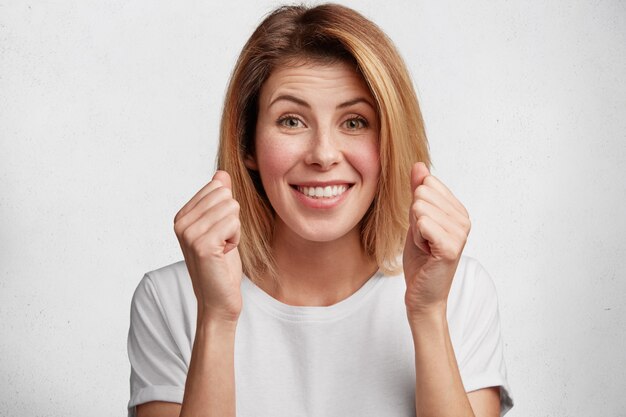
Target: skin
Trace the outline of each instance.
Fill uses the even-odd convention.
[[[378,146],[378,121],[373,98],[363,80],[346,66],[303,66],[278,68],[268,79],[261,90],[256,135],[256,155],[247,162],[249,168],[259,170],[265,190],[277,214],[273,250],[283,285],[279,288],[270,284],[273,280],[267,280],[263,289],[279,301],[295,305],[332,305],[354,293],[378,269],[375,261],[366,256],[361,247],[358,225],[375,196],[380,169]],[[313,184],[344,184],[350,188],[341,196],[343,200],[338,204],[323,209],[310,207],[306,203],[316,204],[321,199],[307,199],[303,204],[293,186]]]
[[[375,261],[366,255],[360,243],[358,225],[375,195],[380,168],[378,157],[378,123],[373,99],[365,83],[353,69],[343,64],[323,65],[306,64],[281,68],[273,72],[261,89],[256,136],[256,154],[246,161],[248,168],[258,170],[268,197],[277,214],[275,234],[272,248],[283,285],[278,288],[265,279],[262,289],[285,304],[328,306],[347,298],[362,286],[378,268]],[[408,213],[410,221],[403,258],[407,289],[405,297],[407,316],[415,344],[416,380],[416,416],[499,416],[499,392],[497,388],[488,388],[468,393],[464,391],[450,339],[446,317],[447,295],[471,226],[467,211],[444,184],[430,173],[424,163],[416,163],[410,172],[413,201]],[[232,196],[227,172],[219,171],[176,215],[174,227],[189,270],[198,304],[198,324],[183,405],[155,401],[137,407],[138,416],[235,416],[233,357],[235,328],[242,307],[240,290],[241,261],[236,247],[240,239],[239,206]],[[348,189],[342,196],[322,202],[305,196],[297,186],[345,184]]]

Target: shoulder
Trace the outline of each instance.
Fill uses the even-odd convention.
[[[183,260],[146,272],[141,280],[138,284],[133,297],[133,305],[150,302],[155,303],[161,308],[165,307],[171,304],[190,303],[195,302],[191,280],[185,263]]]
[[[448,299],[448,308],[452,316],[462,316],[466,317],[478,314],[485,309],[496,311],[498,305],[496,288],[490,275],[479,261],[472,257],[463,255],[460,261],[452,283]]]
[[[184,262],[178,262],[146,273],[137,286],[132,301],[127,346],[128,355],[131,366],[130,384],[131,396],[129,403],[129,416],[135,415],[135,405],[156,401],[182,402],[186,375],[189,366],[195,331],[195,300]]]
[[[481,263],[476,259],[470,256],[462,255],[453,280],[450,295],[458,297],[462,295],[461,293],[475,297],[494,295],[496,290],[493,280]]]
[[[151,286],[160,289],[165,289],[175,287],[179,287],[188,283],[190,280],[189,274],[184,260],[182,260],[177,262],[146,272],[143,278],[139,284],[139,287],[146,286]]]
[[[479,261],[471,257],[463,256],[457,270],[448,299],[448,318],[450,334],[463,383],[467,392],[489,387],[500,386],[501,404],[501,416],[513,406],[507,379],[506,365],[504,361],[503,344],[496,287],[490,275]]]
[[[189,274],[184,260],[176,262],[145,273],[153,282],[157,282],[160,284],[172,284],[174,281],[187,280],[189,279]]]

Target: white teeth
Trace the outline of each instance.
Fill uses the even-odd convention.
[[[309,187],[297,186],[298,191],[309,197],[316,198],[330,198],[335,197],[342,194],[349,188],[345,185],[332,185],[334,186],[316,187]]]

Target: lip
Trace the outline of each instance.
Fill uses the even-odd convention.
[[[288,184],[292,187],[320,187],[340,185],[346,185],[349,189],[354,183],[348,181],[340,180],[335,180],[331,181],[314,181],[294,183]]]
[[[354,183],[344,182],[346,181],[322,182],[313,181],[304,183],[292,184],[290,188],[295,195],[296,199],[303,205],[308,208],[317,209],[331,209],[336,207],[344,201],[352,190]],[[345,185],[348,187],[346,191],[339,195],[334,197],[320,198],[312,198],[298,191],[297,187],[317,187],[334,186],[336,185]]]

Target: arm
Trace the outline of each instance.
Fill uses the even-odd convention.
[[[234,365],[234,349],[236,322],[221,321],[213,320],[207,317],[199,317],[189,371],[186,383],[183,403],[180,417],[213,416],[235,417],[235,388]]]
[[[446,315],[448,293],[470,230],[469,217],[465,208],[440,181],[431,175],[424,163],[416,163],[411,170],[411,188],[413,192],[413,201],[409,214],[410,225],[407,235],[403,256],[403,264],[407,288],[405,299],[407,315],[413,336],[415,351],[416,381],[416,416],[421,417],[464,417],[483,417],[499,415],[499,395],[494,395],[494,389],[479,390],[469,395],[465,393],[450,337]]]
[[[237,322],[218,320],[213,320],[209,317],[203,317],[199,314],[191,360],[186,382],[183,403],[179,404],[159,401],[151,402],[137,406],[137,417],[161,417],[212,416],[235,416],[234,346],[236,327]]]
[[[499,390],[495,388],[482,389],[466,394],[463,386],[449,334],[445,312],[412,320],[411,326],[415,348],[416,380],[416,415],[420,417],[425,416],[455,416],[497,417],[500,413],[500,405]]]
[[[150,416],[177,417],[235,417],[234,343],[237,323],[242,307],[240,288],[242,272],[241,260],[237,248],[240,236],[239,205],[232,197],[230,177],[225,171],[218,171],[210,182],[197,193],[177,214],[174,220],[174,228],[182,250],[191,279],[198,306],[196,333],[189,366],[187,372],[182,406],[156,401],[137,407],[138,417]]]

